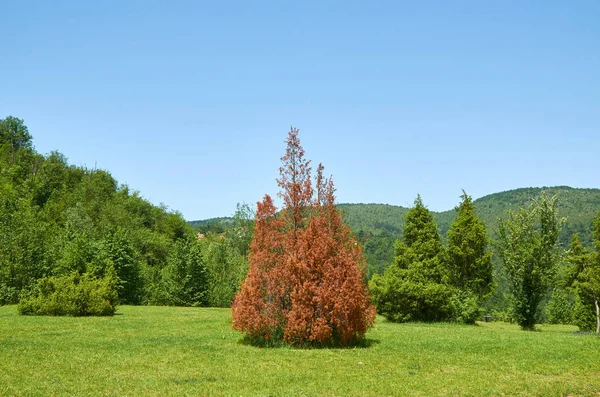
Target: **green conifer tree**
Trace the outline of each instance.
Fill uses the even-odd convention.
[[[492,292],[493,278],[492,252],[488,250],[488,240],[485,225],[478,217],[471,197],[463,191],[461,203],[456,207],[457,215],[455,219],[447,233],[447,250],[446,260],[451,278],[451,282],[459,291],[455,301],[457,318],[462,322],[473,324],[481,314],[480,303]]]
[[[485,225],[478,217],[471,197],[463,191],[462,201],[456,209],[457,215],[447,234],[447,257],[453,285],[462,290],[471,292],[481,299],[488,295],[492,288],[492,253],[488,249],[488,240]]]
[[[600,225],[600,212],[594,220],[593,227],[593,239],[595,250],[590,252],[583,247],[579,240],[578,236],[574,235],[570,248],[567,254],[567,261],[571,267],[571,277],[568,284],[576,291],[578,297],[575,312],[575,322],[582,330],[589,331],[595,329],[596,333],[600,333]]]
[[[455,292],[454,288],[450,285],[450,274],[443,261],[444,251],[438,229],[430,211],[424,206],[420,196],[418,196],[413,207],[406,215],[406,223],[402,240],[396,241],[396,255],[395,262],[387,268],[383,276],[374,275],[370,285],[378,313],[383,315],[391,321],[438,321],[450,319],[453,313],[452,298]]]

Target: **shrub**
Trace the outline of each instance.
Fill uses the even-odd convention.
[[[88,273],[81,274],[74,272],[67,275],[48,277],[40,279],[35,287],[30,293],[23,296],[18,305],[18,310],[21,315],[86,316],[109,316],[115,313],[118,298],[117,287],[117,277],[112,265],[103,278],[97,278]]]
[[[589,296],[578,295],[577,297],[573,314],[573,323],[582,331],[587,332],[591,332],[595,331],[596,327],[596,318],[595,313],[593,309],[593,298]]]
[[[181,239],[175,245],[167,259],[167,264],[158,274],[159,280],[154,283],[155,287],[149,303],[153,305],[186,306],[206,306],[207,300],[207,291],[208,285],[207,281],[205,260],[199,242],[192,240],[187,240]]]
[[[479,305],[479,301],[478,296],[471,292],[467,291],[461,291],[453,297],[453,304],[455,312],[455,321],[466,324],[474,324],[481,317],[482,311]]]
[[[576,296],[573,292],[566,289],[566,288],[557,287],[553,290],[552,295],[545,308],[547,321],[551,324],[573,324],[573,317],[576,305]]]

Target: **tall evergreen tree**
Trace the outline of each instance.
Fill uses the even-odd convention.
[[[593,240],[595,250],[591,251],[586,250],[580,242],[578,236],[574,235],[570,248],[567,254],[567,260],[571,267],[571,275],[570,284],[578,294],[578,306],[576,310],[575,320],[577,325],[584,330],[591,330],[595,328],[596,333],[600,333],[600,226],[600,211],[593,224]],[[593,317],[595,321],[590,321]]]
[[[255,341],[285,342],[290,344],[327,343],[347,344],[362,338],[367,330],[373,323],[375,315],[364,281],[364,261],[361,248],[342,219],[334,204],[334,189],[331,179],[325,179],[322,174],[323,168],[319,166],[314,187],[311,177],[310,163],[306,160],[298,138],[298,130],[292,128],[288,135],[286,153],[282,158],[283,163],[278,181],[284,205],[279,213],[275,207],[271,198],[267,195],[257,206],[254,235],[249,256],[250,268],[241,290],[237,295],[232,306],[233,327],[243,332]]]
[[[454,288],[450,284],[450,274],[444,263],[444,251],[436,224],[430,211],[424,206],[419,195],[413,207],[406,215],[406,224],[402,240],[396,241],[396,255],[395,262],[387,268],[383,276],[374,275],[370,285],[378,312],[390,320],[402,322],[407,321],[438,321],[450,319],[453,314],[452,298],[455,292]]]
[[[456,209],[457,215],[455,219],[447,233],[447,259],[453,285],[462,291],[474,294],[480,301],[491,292],[493,280],[492,275],[493,268],[492,263],[492,253],[488,249],[488,240],[485,225],[478,217],[471,197],[463,190],[462,201]]]

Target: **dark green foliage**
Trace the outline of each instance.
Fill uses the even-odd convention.
[[[573,324],[577,326],[581,331],[590,332],[595,332],[597,325],[596,315],[594,311],[594,298],[590,295],[581,294],[577,295],[573,315]]]
[[[95,256],[91,263],[91,270],[98,274],[103,274],[109,266],[114,267],[118,280],[118,285],[119,301],[123,304],[140,304],[143,298],[143,282],[140,268],[140,264],[136,257],[137,254],[134,245],[133,240],[128,231],[118,228],[117,230],[106,233],[100,241],[95,244],[97,248]]]
[[[39,279],[34,289],[23,296],[19,303],[18,308],[19,313],[25,315],[51,315],[58,316],[62,315],[75,316],[109,316],[115,313],[118,298],[117,289],[117,277],[113,267],[109,267],[104,278],[97,278],[89,273],[80,274],[75,272],[62,276],[55,276]]]
[[[192,272],[200,271],[192,266],[173,265],[181,250],[180,240],[189,242],[196,239],[196,233],[178,213],[171,212],[164,206],[154,206],[124,185],[119,185],[108,171],[70,166],[65,156],[56,151],[44,156],[34,151],[30,135],[22,120],[8,117],[0,121],[0,304],[17,303],[21,293],[26,293],[36,287],[38,279],[51,276],[61,277],[75,273],[102,278],[109,268],[114,268],[117,278],[117,291],[121,302],[128,304],[147,304],[164,283],[161,276],[171,273],[164,268],[182,267]],[[196,292],[185,293],[194,297],[180,300],[178,304],[200,304]],[[198,279],[197,273],[185,274],[185,278]],[[183,289],[190,291],[189,285]]]
[[[247,274],[249,265],[247,256],[240,253],[234,246],[230,240],[220,236],[210,234],[202,242],[206,260],[207,269],[209,284],[209,306],[214,307],[230,307],[235,296],[239,289],[242,282]]]
[[[248,259],[249,247],[254,234],[254,209],[247,204],[238,204],[235,214],[224,223],[222,235],[209,232],[201,241],[202,250],[206,262],[208,285],[208,305],[214,307],[230,307],[234,298],[247,274],[249,266]]]
[[[577,297],[575,293],[561,286],[556,285],[553,290],[551,297],[546,306],[546,319],[549,324],[574,324],[574,313],[576,309]]]
[[[491,294],[493,283],[493,276],[492,253],[488,249],[488,240],[485,225],[478,217],[471,198],[463,190],[462,201],[456,208],[457,215],[447,233],[447,246],[445,260],[449,270],[451,283],[459,292],[454,296],[455,317],[456,321],[469,324],[474,324],[476,320],[480,318],[482,311],[480,307],[482,301]]]
[[[452,297],[452,305],[454,312],[454,320],[457,322],[467,324],[474,324],[481,318],[482,310],[479,297],[469,290],[458,290]]]
[[[414,207],[407,213],[403,239],[396,242],[396,260],[385,272],[383,276],[375,275],[369,284],[378,313],[383,315],[391,321],[440,321],[452,318],[454,311],[452,299],[457,291],[449,284],[450,275],[443,261],[444,251],[436,225],[431,214],[423,204],[420,197],[416,198]]]
[[[10,116],[0,120],[0,148],[7,150],[10,154],[10,161],[12,165],[17,159],[18,153],[24,150],[30,150],[32,147],[32,138],[22,119],[19,119],[12,116]]]
[[[600,211],[593,222],[593,230],[594,250],[586,250],[579,241],[578,235],[574,235],[570,248],[567,254],[567,260],[570,265],[570,275],[568,283],[578,295],[576,315],[576,324],[583,330],[592,330],[590,317],[595,319],[595,331],[600,334]]]
[[[559,241],[562,246],[567,246],[573,233],[578,233],[584,245],[589,247],[592,243],[592,233],[589,226],[600,208],[600,189],[577,189],[564,186],[545,188],[526,188],[491,194],[473,201],[473,205],[479,217],[485,224],[488,232],[497,229],[499,219],[506,219],[508,215],[508,210],[514,210],[527,205],[543,191],[550,195],[560,194],[560,201],[557,207],[561,216],[567,219],[559,234]],[[386,267],[393,261],[394,253],[393,241],[401,238],[406,213],[409,209],[404,207],[382,204],[339,204],[338,207],[344,211],[344,220],[348,224],[364,246],[370,276],[376,273],[382,274]],[[445,236],[456,216],[456,210],[451,210],[442,212],[432,213],[441,235]],[[499,289],[498,294],[503,295],[506,291]]]
[[[521,208],[517,211],[509,211],[509,216],[507,220],[500,220],[498,227],[498,240],[495,245],[499,255],[504,264],[508,278],[512,295],[513,314],[517,323],[525,330],[534,330],[538,308],[546,294],[553,278],[559,258],[559,253],[557,245],[559,231],[562,220],[557,217],[557,201],[556,196],[549,198],[543,193],[540,198],[526,208]]]
[[[191,240],[179,240],[170,254],[167,261],[167,266],[163,268],[160,274],[160,281],[155,287],[155,292],[150,304],[178,306],[206,306],[208,299],[208,289],[206,265],[200,245],[198,241],[190,239]]]
[[[447,234],[447,261],[451,276],[451,283],[462,291],[466,291],[475,296],[480,300],[490,294],[492,287],[492,253],[487,249],[488,241],[485,225],[477,216],[471,197],[463,191],[462,201],[456,209],[457,215]]]
[[[17,196],[0,196],[0,304],[9,303],[16,303],[20,291],[34,284],[37,279],[50,273],[49,264],[45,254],[48,244],[46,237],[48,231],[48,224],[42,220],[38,218],[38,209],[29,205],[28,200]]]
[[[230,229],[233,223],[233,217],[218,217],[216,218],[211,218],[202,220],[191,221],[187,223],[199,232],[204,234],[211,233],[219,234],[224,233],[229,229]]]

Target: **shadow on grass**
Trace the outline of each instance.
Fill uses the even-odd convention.
[[[240,344],[260,348],[270,348],[275,349],[282,348],[299,349],[297,350],[310,349],[356,349],[358,348],[363,349],[369,348],[380,343],[379,339],[364,338],[345,345],[339,342],[317,343],[292,344],[281,341],[262,340],[245,336],[237,342]]]
[[[572,332],[572,334],[577,335],[583,335],[587,336],[596,337],[600,338],[600,333],[598,333],[591,331],[584,331],[578,330],[580,331],[576,331]]]

